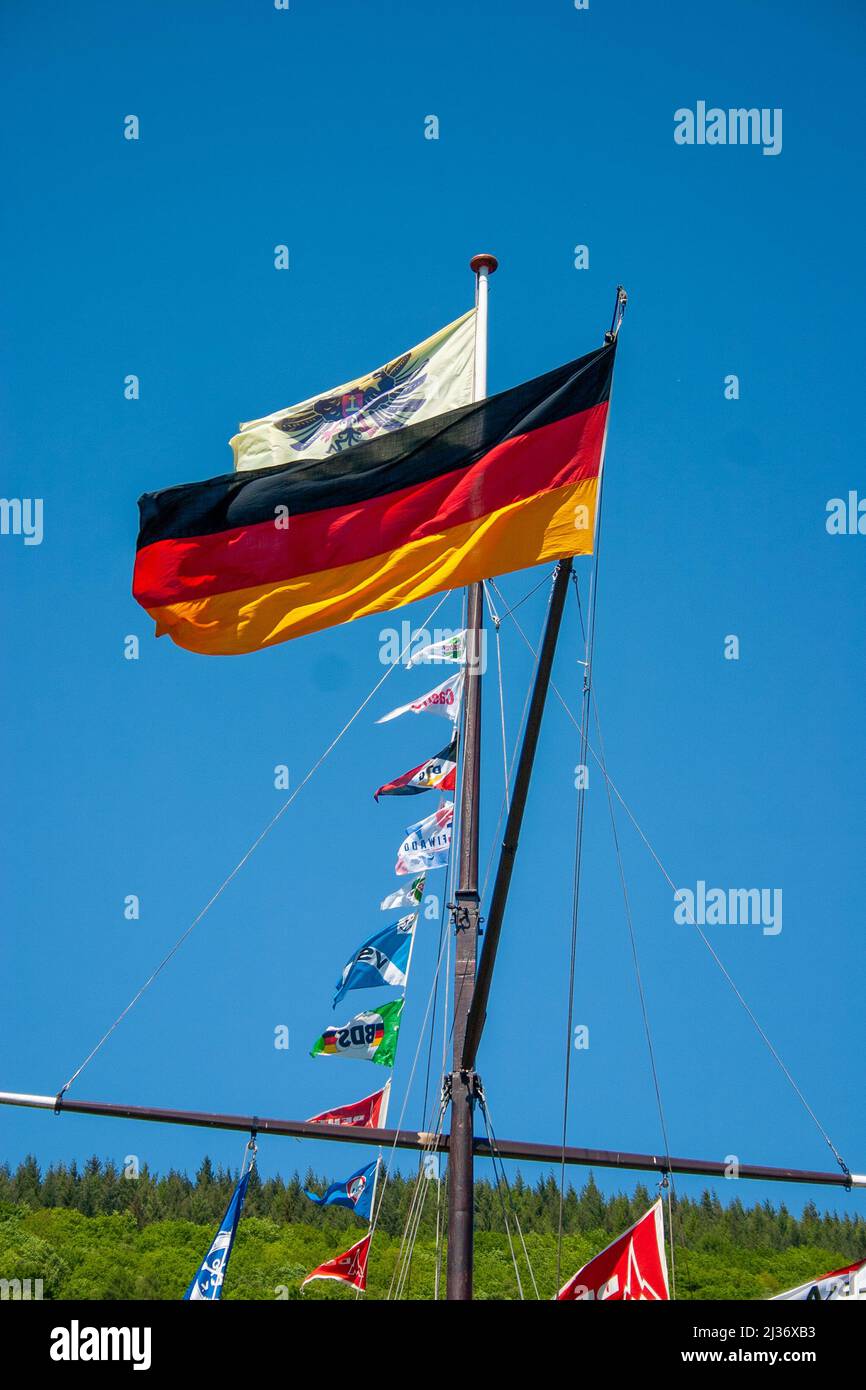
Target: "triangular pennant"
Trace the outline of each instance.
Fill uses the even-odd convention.
[[[310,1117],[307,1123],[312,1123],[369,1128],[380,1128],[385,1126],[391,1082],[390,1079],[382,1089],[358,1101]]]
[[[344,1282],[361,1291],[366,1289],[367,1266],[372,1232],[367,1235],[345,1252],[317,1267],[302,1281],[301,1288],[314,1279],[330,1279]]]
[[[603,1300],[608,1301],[665,1301],[669,1298],[661,1198],[643,1217],[578,1271],[557,1294],[557,1301]]]
[[[431,690],[404,705],[395,708],[377,720],[379,724],[390,721],[408,712],[417,714],[427,712],[442,715],[454,722],[458,719],[463,688],[464,672],[460,670]]]
[[[457,742],[455,736],[446,748],[416,767],[378,788],[374,795],[376,801],[383,795],[414,795],[428,790],[453,791],[456,785],[456,756]]]

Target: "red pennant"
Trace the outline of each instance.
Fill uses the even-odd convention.
[[[384,1113],[386,1106],[386,1094],[388,1090],[387,1086],[381,1090],[356,1102],[311,1117],[308,1123],[315,1123],[375,1128],[379,1128],[380,1120],[384,1123]]]
[[[664,1301],[669,1300],[661,1198],[643,1217],[621,1236],[579,1270],[564,1286],[557,1295],[558,1301],[580,1301],[584,1300],[627,1301],[631,1300]]]
[[[372,1232],[369,1232],[364,1238],[342,1254],[319,1266],[306,1277],[301,1286],[302,1288],[313,1279],[331,1279],[345,1282],[363,1292],[366,1288],[367,1265]]]

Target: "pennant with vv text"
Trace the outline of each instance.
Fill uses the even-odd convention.
[[[403,988],[407,982],[408,966],[418,914],[410,914],[368,938],[348,961],[337,984],[333,1004],[334,1008],[349,990],[378,987],[384,984]]]

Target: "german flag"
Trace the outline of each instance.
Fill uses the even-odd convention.
[[[590,553],[615,350],[615,342],[535,379],[485,400],[380,436],[329,458],[223,476],[142,496],[133,595],[155,620],[158,635],[169,634],[178,646],[200,653],[222,655],[246,653],[369,614],[389,610],[444,590],[562,557]]]

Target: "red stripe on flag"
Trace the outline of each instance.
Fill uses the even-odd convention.
[[[363,561],[481,518],[503,506],[597,476],[608,406],[606,402],[498,444],[475,463],[428,481],[363,502],[290,517],[284,530],[271,521],[188,539],[157,541],[137,552],[132,592],[139,602],[149,608],[284,581]]]

